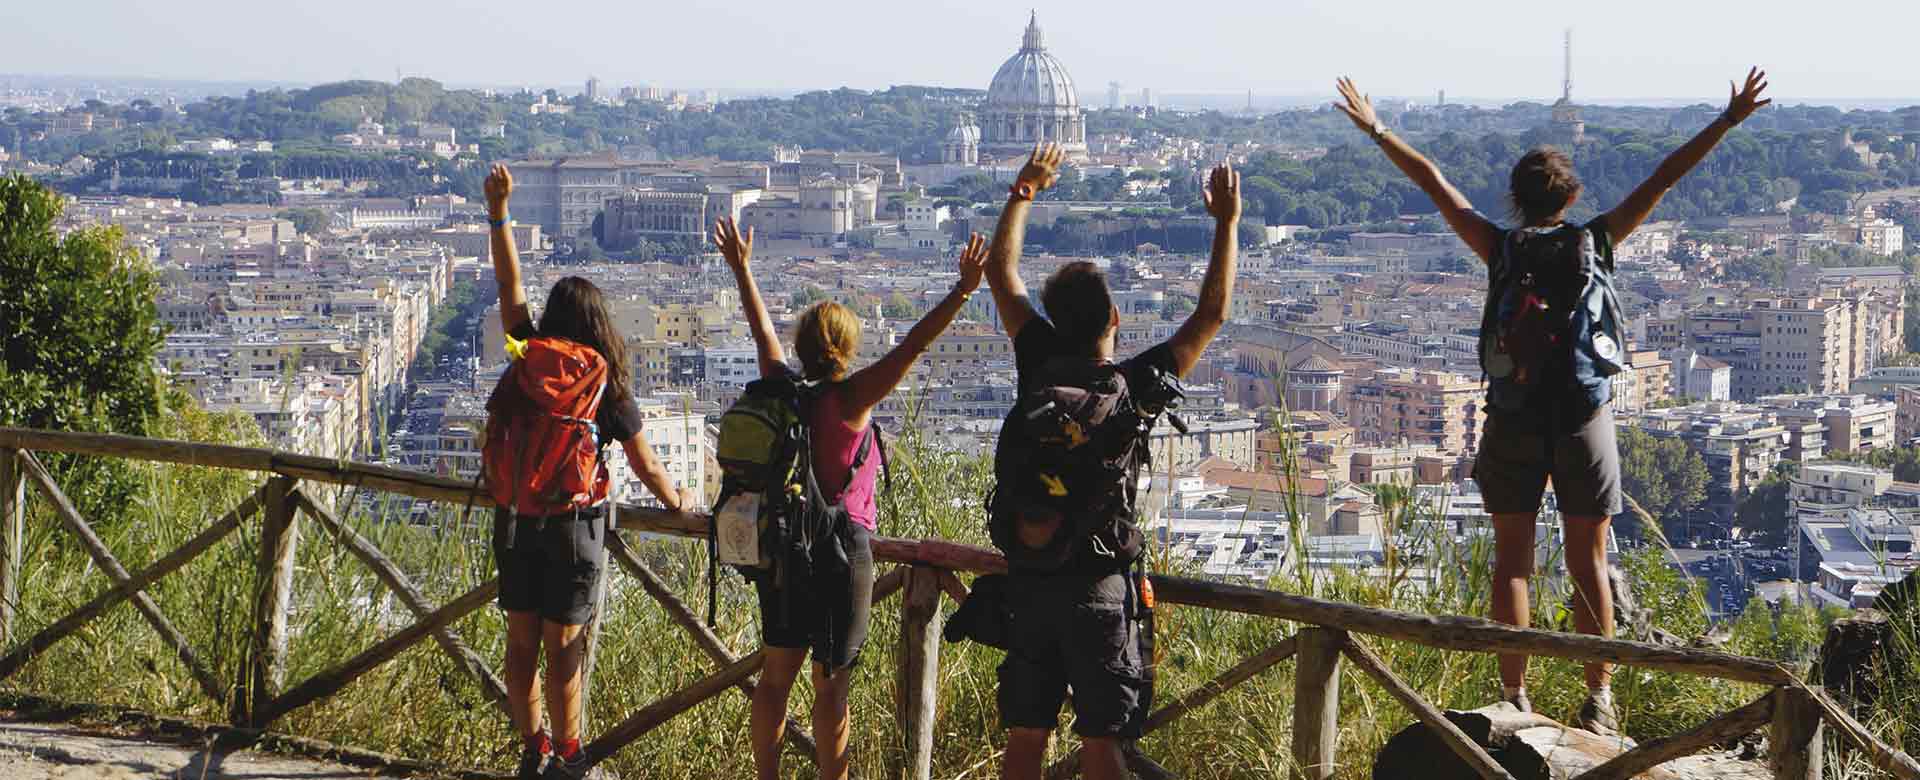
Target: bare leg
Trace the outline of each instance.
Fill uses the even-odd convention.
[[[849,770],[849,693],[851,669],[843,668],[829,674],[824,664],[814,663],[813,668],[813,683],[816,696],[812,713],[814,735],[817,741],[817,758],[819,777],[823,780],[845,780]]]
[[[1050,736],[1050,730],[1027,728],[1012,728],[1009,733],[1007,748],[1003,761],[1003,780],[1041,780],[1043,764]]]
[[[1123,780],[1129,776],[1126,770],[1118,739],[1109,737],[1103,738],[1083,738],[1080,752],[1082,773],[1087,780]]]
[[[808,652],[804,649],[766,647],[764,651],[766,660],[753,694],[750,719],[750,735],[757,776],[761,780],[778,780],[780,753],[790,692]]]
[[[1495,541],[1494,568],[1491,596],[1491,618],[1498,622],[1524,627],[1530,624],[1530,609],[1528,581],[1533,571],[1536,514],[1494,514]],[[1499,669],[1502,685],[1511,688],[1523,686],[1528,664],[1528,656],[1521,654],[1500,654]]]
[[[507,611],[508,627],[504,670],[510,717],[520,736],[531,737],[539,732],[541,724],[541,707],[536,692],[539,687],[537,673],[541,635],[541,619],[534,612],[518,611]]]
[[[581,671],[584,654],[585,625],[567,625],[547,621],[542,624],[543,639],[547,658],[546,675],[546,698],[555,744],[561,744],[568,740],[581,739],[580,728]]]
[[[1605,547],[1606,534],[1610,524],[1609,517],[1569,517],[1565,517],[1567,566],[1575,585],[1573,614],[1576,627],[1582,633],[1612,638],[1615,632],[1611,587],[1608,581]],[[1611,663],[1592,663],[1585,666],[1585,678],[1590,689],[1609,685],[1612,672]]]

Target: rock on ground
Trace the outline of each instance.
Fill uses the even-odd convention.
[[[210,752],[201,745],[105,734],[68,724],[0,722],[0,778],[15,780],[217,780],[396,780],[401,776],[325,762],[247,750],[232,752]]]
[[[1539,714],[1519,712],[1506,702],[1471,711],[1447,710],[1444,715],[1519,780],[1568,780],[1634,747],[1630,739],[1603,736],[1564,725]],[[1479,776],[1423,723],[1415,722],[1392,737],[1376,756],[1372,777],[1376,780],[1415,778],[1422,780],[1478,780]],[[1639,776],[1651,780],[1767,780],[1773,776],[1763,764],[1738,758],[1734,753],[1709,751],[1668,762]]]

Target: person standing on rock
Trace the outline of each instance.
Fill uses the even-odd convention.
[[[1623,510],[1619,455],[1610,405],[1610,376],[1627,368],[1619,304],[1613,289],[1613,249],[1647,219],[1666,192],[1703,159],[1729,131],[1764,105],[1765,73],[1754,68],[1740,87],[1732,86],[1725,112],[1674,152],[1619,205],[1581,226],[1565,221],[1582,188],[1568,154],[1547,146],[1527,152],[1510,172],[1510,201],[1519,228],[1502,228],[1483,215],[1427,159],[1387,128],[1349,78],[1338,80],[1339,107],[1439,208],[1448,225],[1489,267],[1489,283],[1480,336],[1480,361],[1489,381],[1485,424],[1473,470],[1496,528],[1492,618],[1519,627],[1529,624],[1528,581],[1534,568],[1535,525],[1546,485],[1551,480],[1565,525],[1567,565],[1575,585],[1574,621],[1580,632],[1612,637],[1615,622],[1604,546],[1611,517]],[[1609,663],[1591,663],[1584,670],[1589,693],[1575,717],[1575,725],[1603,734],[1618,733]],[[1505,699],[1524,711],[1532,711],[1524,686],[1528,657],[1505,653],[1498,660]]]
[[[484,184],[502,323],[513,364],[489,399],[488,443],[483,452],[483,471],[497,508],[492,543],[499,575],[499,603],[508,618],[505,676],[511,718],[525,743],[518,769],[519,780],[569,780],[587,775],[588,762],[580,744],[582,666],[586,634],[605,567],[605,534],[612,532],[610,486],[603,453],[608,444],[619,442],[637,476],[669,511],[691,508],[693,493],[680,489],[642,435],[643,418],[630,389],[632,367],[601,290],[584,278],[570,275],[554,284],[536,325],[527,301],[508,208],[513,182],[507,166],[495,164]],[[545,700],[553,731],[544,733],[536,673],[543,644],[546,652]],[[565,480],[542,472],[574,477],[581,484],[556,487]]]

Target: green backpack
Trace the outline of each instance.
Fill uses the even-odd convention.
[[[813,402],[832,385],[807,381],[790,373],[749,382],[742,395],[721,417],[715,455],[722,472],[721,492],[709,518],[709,626],[717,619],[718,570],[721,564],[733,565],[749,578],[771,578],[777,590],[790,591],[785,586],[800,574],[794,567],[811,567],[813,542],[832,533],[846,511],[840,503],[829,504],[814,477],[811,442]],[[849,469],[849,480],[859,473],[869,450],[864,438],[878,436],[878,424],[870,424]]]

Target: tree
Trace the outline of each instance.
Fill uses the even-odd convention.
[[[1781,464],[1782,466],[1762,480],[1736,507],[1734,524],[1749,535],[1782,541],[1787,533],[1790,509],[1791,464]]]
[[[1621,473],[1624,490],[1655,518],[1665,524],[1681,519],[1704,503],[1710,476],[1704,460],[1681,440],[1673,438],[1657,438],[1638,428],[1627,428],[1620,433],[1618,440],[1621,457]]]
[[[49,188],[23,176],[0,177],[0,357],[0,425],[143,435],[160,413],[161,385],[154,362],[165,335],[155,307],[156,276],[127,244],[118,228],[86,228],[61,236],[54,228],[63,210],[63,200]],[[95,459],[48,458],[89,517],[100,517],[132,492],[124,464]]]
[[[910,319],[917,313],[917,309],[912,300],[899,291],[894,291],[886,300],[882,307],[882,315],[888,319]]]
[[[285,209],[276,213],[277,218],[290,220],[301,235],[321,235],[327,232],[331,223],[331,216],[325,209],[306,207],[305,208]]]

